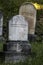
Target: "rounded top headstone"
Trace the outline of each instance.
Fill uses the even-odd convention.
[[[29,34],[34,34],[35,32],[36,19],[36,9],[32,3],[28,2],[27,2],[23,4],[22,4],[19,10],[19,14],[25,17],[29,24]]]
[[[13,16],[11,20],[9,22],[9,40],[17,41],[18,40],[24,41],[28,40],[28,23],[25,18],[21,15],[15,15],[17,16]]]

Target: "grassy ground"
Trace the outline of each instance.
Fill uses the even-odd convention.
[[[32,47],[32,55],[28,57],[29,58],[25,61],[27,62],[20,62],[15,64],[13,63],[8,64],[10,63],[7,64],[3,63],[1,64],[0,62],[0,65],[43,65],[43,43],[39,42],[33,42],[31,43]],[[0,50],[2,47],[1,46],[3,45],[0,45]]]
[[[4,50],[3,49],[3,41],[1,39],[0,44],[0,51]]]

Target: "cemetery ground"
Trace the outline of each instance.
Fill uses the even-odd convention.
[[[9,63],[5,64],[3,61],[3,64],[0,60],[0,65],[39,65],[43,65],[43,42],[31,42],[32,50],[32,54],[28,56],[28,57],[25,62],[21,62],[20,60],[20,62],[15,64],[16,63],[11,62],[13,63]],[[2,42],[0,42],[0,52],[2,50],[3,46]]]

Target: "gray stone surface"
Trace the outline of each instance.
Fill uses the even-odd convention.
[[[23,61],[21,62],[26,61],[24,60],[28,57],[19,55],[15,56],[16,55],[9,57],[6,56],[5,60],[6,58],[5,63],[12,62],[16,62]]]
[[[0,13],[0,36],[2,36],[3,28],[3,16],[1,11]]]
[[[23,42],[18,41],[20,42],[11,42],[7,43],[7,51],[5,51],[5,62],[14,62],[25,61],[29,54],[30,56],[31,53],[31,46],[28,42],[24,41],[26,42],[21,41]],[[17,49],[17,47],[18,43],[19,45]],[[11,44],[11,45],[10,46],[10,44]]]
[[[31,46],[28,41],[15,41],[17,42],[13,41],[15,42],[8,42],[7,45],[7,50],[17,50],[17,48],[21,50],[21,48],[27,48],[25,47],[30,48],[31,48]]]
[[[21,15],[15,15],[17,16],[13,16],[11,20],[9,20],[9,34],[8,39],[11,40],[16,41],[20,40],[23,41],[27,41],[28,39],[28,23],[25,18]]]

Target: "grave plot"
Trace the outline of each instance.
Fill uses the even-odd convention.
[[[24,17],[20,15],[15,15],[17,16],[14,16],[9,20],[8,25],[8,39],[6,45],[6,47],[4,51],[5,51],[5,62],[14,62],[23,61],[27,58],[31,51],[31,46],[28,42],[28,23]]]

